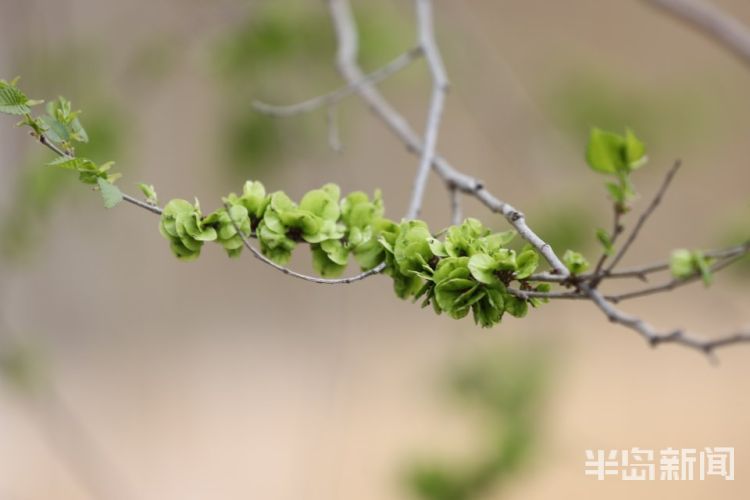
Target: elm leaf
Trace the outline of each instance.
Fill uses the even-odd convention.
[[[105,208],[113,208],[123,200],[122,193],[118,187],[99,177],[98,184],[103,200]]]

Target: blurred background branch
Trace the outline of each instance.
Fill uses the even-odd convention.
[[[750,31],[741,21],[707,1],[701,0],[644,0],[652,5],[663,10],[669,14],[701,32],[714,41],[720,43],[728,50],[737,56],[746,64],[750,64]]]

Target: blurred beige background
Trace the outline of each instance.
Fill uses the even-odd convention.
[[[552,363],[536,450],[521,474],[486,498],[747,498],[750,493],[749,348],[720,350],[718,367],[691,351],[672,346],[651,350],[632,332],[611,325],[588,304],[554,303],[487,332],[395,299],[385,278],[339,287],[321,287],[283,277],[249,257],[228,261],[219,248],[206,248],[199,262],[176,262],[157,230],[157,218],[126,205],[105,212],[97,196],[71,183],[44,218],[30,220],[44,228],[21,258],[6,258],[0,265],[2,331],[40,348],[59,395],[110,464],[91,459],[66,427],[69,420],[0,382],[0,500],[87,499],[91,476],[113,499],[244,499],[305,500],[410,498],[399,477],[412,457],[433,453],[439,457],[466,457],[482,438],[472,415],[447,403],[440,390],[441,377],[455,363],[486,352],[543,350]],[[436,1],[439,35],[452,83],[439,150],[460,168],[485,180],[492,191],[523,209],[541,228],[584,227],[578,241],[595,257],[594,229],[609,222],[602,180],[588,171],[582,157],[588,126],[635,127],[649,144],[651,163],[635,180],[644,196],[653,193],[670,163],[679,156],[685,165],[670,194],[628,259],[629,264],[664,259],[672,248],[724,246],[739,221],[746,224],[750,117],[750,70],[712,42],[638,1]],[[332,59],[293,57],[287,65],[250,67],[245,76],[222,76],[215,63],[217,46],[271,1],[5,0],[0,8],[0,77],[20,75],[33,97],[69,96],[89,113],[83,102],[116,104],[122,143],[117,152],[128,189],[141,180],[155,184],[162,199],[197,196],[208,210],[249,176],[296,195],[327,181],[338,182],[344,190],[383,188],[388,213],[394,217],[405,210],[415,159],[353,98],[340,109],[344,153],[328,151],[323,114],[280,126],[281,150],[240,170],[226,167],[223,125],[232,113],[249,109],[249,96],[293,102],[337,86]],[[628,483],[615,478],[600,482],[582,474],[586,448],[734,446],[736,451],[736,480]],[[681,326],[713,336],[749,324],[747,279],[729,271],[709,291],[697,285],[667,296],[631,302],[624,307],[666,328]],[[0,136],[0,211],[15,213],[24,166],[47,157],[4,116]],[[429,83],[421,63],[383,84],[384,91],[419,128],[424,118]],[[412,42],[410,1],[354,2],[399,27],[384,37],[406,48]],[[425,217],[437,228],[449,220],[445,189],[432,178]],[[326,15],[324,2],[285,2],[301,17]],[[750,25],[750,3],[736,0],[716,2]],[[467,202],[467,212],[500,229],[504,222]],[[372,57],[381,63],[398,54],[388,48]],[[307,256],[298,251],[294,266],[308,270]],[[249,82],[245,94],[231,95],[244,79]]]

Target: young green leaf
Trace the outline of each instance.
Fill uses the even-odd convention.
[[[604,250],[604,254],[608,256],[612,255],[614,250],[613,245],[610,234],[604,229],[600,228],[596,230],[596,236],[598,240],[602,246]]]
[[[645,152],[645,146],[635,135],[632,130],[628,128],[624,138],[624,156],[629,170],[635,170],[646,164],[647,159]]]
[[[586,271],[589,267],[589,263],[580,253],[570,250],[566,250],[562,258],[563,262],[572,274],[580,274]]]
[[[72,141],[85,143],[88,142],[88,135],[78,119],[80,111],[72,111],[72,107],[71,102],[61,96],[56,100],[52,101],[47,104],[47,115],[41,117],[47,128],[46,134],[49,139],[56,143],[66,144]]]
[[[712,283],[713,279],[712,272],[710,266],[710,261],[703,253],[699,251],[695,251],[693,254],[694,265],[698,270],[700,272],[703,283],[707,287]]]
[[[699,273],[706,287],[712,283],[711,259],[707,258],[701,251],[692,251],[685,249],[680,249],[673,251],[670,260],[670,271],[675,278],[682,279],[686,279],[694,276]]]
[[[676,278],[684,279],[692,275],[695,270],[693,266],[693,256],[691,251],[686,249],[679,249],[672,252],[670,259],[670,270],[672,275]]]
[[[693,254],[693,261],[695,264],[695,266],[701,274],[701,278],[705,286],[709,286],[713,281],[713,276],[711,272],[711,267],[709,259],[700,251],[694,251]]]
[[[591,131],[587,147],[586,158],[588,165],[594,170],[603,173],[614,174],[622,170],[625,166],[623,155],[624,141],[622,137],[616,134],[604,131],[595,127]]]
[[[142,183],[138,184],[138,186],[141,191],[146,198],[146,202],[153,205],[158,205],[158,198],[157,194],[153,185],[149,185]]]

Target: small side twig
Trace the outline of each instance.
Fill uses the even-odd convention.
[[[621,221],[623,213],[623,209],[619,204],[615,203],[613,206],[613,227],[610,236],[610,243],[613,247],[624,230],[624,227]],[[593,274],[598,275],[602,269],[606,261],[610,255],[607,251],[603,251],[597,263]]]
[[[681,166],[681,161],[677,160],[667,173],[660,187],[647,208],[640,216],[636,224],[623,245],[605,270],[606,273],[614,269],[625,255],[633,243],[637,238],[646,222],[660,204],[674,177]]]
[[[654,263],[630,268],[617,271],[611,271],[606,274],[585,273],[575,277],[580,282],[593,281],[599,279],[638,279],[642,281],[648,281],[649,275],[669,270],[670,266],[669,261],[662,261]],[[724,259],[744,255],[750,253],[750,240],[740,245],[734,246],[724,249],[720,249],[703,252],[704,257],[716,259]],[[529,281],[536,282],[565,283],[569,281],[569,278],[549,273],[544,272],[537,273],[529,277]]]
[[[617,295],[609,295],[605,297],[609,302],[617,303],[626,300],[652,295],[669,291],[699,281],[702,277],[701,273],[697,272],[692,275],[684,278],[674,278],[664,283]],[[726,268],[744,256],[744,254],[738,254],[716,263],[710,269],[712,274],[718,272]]]
[[[266,114],[279,117],[288,117],[304,113],[311,112],[323,107],[331,107],[357,92],[359,88],[365,85],[377,84],[405,68],[422,55],[422,47],[418,46],[403,53],[384,66],[334,91],[291,105],[275,105],[256,100],[252,104],[257,111]]]

